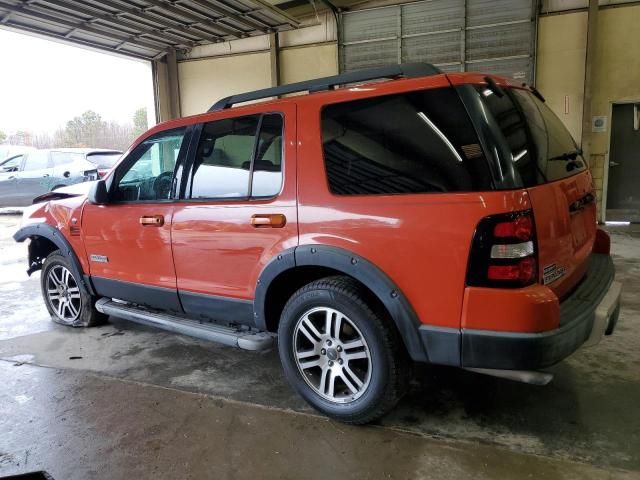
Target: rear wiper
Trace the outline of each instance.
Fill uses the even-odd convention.
[[[576,156],[582,155],[583,152],[582,149],[578,149],[573,151],[564,153],[561,154],[556,156],[549,159],[550,161],[555,160],[574,160],[578,157]]]

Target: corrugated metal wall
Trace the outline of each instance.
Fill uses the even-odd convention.
[[[397,63],[412,62],[427,62],[435,64],[444,71],[479,71],[503,75],[532,84],[534,75],[535,53],[536,0],[424,0],[412,3],[341,13],[340,63],[341,71],[348,71]]]

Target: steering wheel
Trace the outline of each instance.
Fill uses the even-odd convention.
[[[173,172],[163,172],[154,179],[153,186],[153,190],[155,194],[156,199],[168,199],[171,191],[172,183]]]

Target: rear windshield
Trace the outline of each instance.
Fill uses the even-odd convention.
[[[552,112],[548,106],[527,90],[515,89],[505,90],[505,95],[500,97],[487,88],[478,86],[477,90],[487,108],[492,114],[511,153],[513,163],[522,180],[523,186],[530,187],[565,178],[585,170],[586,166],[578,147],[568,131],[559,118]]]
[[[93,163],[99,168],[106,169],[113,167],[114,165],[121,156],[121,153],[93,153],[87,155],[87,159]]]
[[[322,111],[322,136],[325,166],[331,192],[338,195],[360,195],[433,193],[490,190],[492,186],[490,171],[471,122],[456,92],[450,88],[437,89],[371,98],[330,105]]]

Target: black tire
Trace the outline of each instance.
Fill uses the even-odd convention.
[[[76,327],[90,327],[106,323],[108,317],[95,309],[95,302],[97,298],[93,297],[80,286],[74,277],[73,270],[69,260],[58,250],[51,253],[44,262],[41,274],[41,288],[46,307],[53,321],[62,325]],[[48,291],[56,287],[56,280],[51,276],[56,274],[56,278],[60,278],[60,272],[68,272],[68,287],[64,294],[57,292],[50,295]],[[72,302],[72,307],[64,306],[60,308],[60,300],[51,297],[69,295],[65,301]],[[71,298],[76,296],[76,288],[78,298]],[[71,314],[77,310],[77,315]]]
[[[278,330],[279,352],[285,375],[291,386],[316,410],[334,419],[351,424],[366,424],[379,418],[393,408],[405,392],[410,377],[411,363],[394,324],[360,284],[348,277],[334,276],[315,281],[299,289],[289,300],[284,308]],[[321,378],[316,387],[309,384],[310,375],[303,376],[302,369],[296,359],[296,335],[300,336],[304,317],[310,318],[314,311],[322,316],[323,308],[343,314],[342,326],[346,318],[350,327],[355,326],[356,334],[365,341],[369,356],[366,371],[367,384],[345,404],[326,398],[320,391],[321,387],[327,395],[325,375],[332,379],[337,378],[334,373],[324,374],[326,366],[310,367],[320,369],[316,376]],[[322,348],[324,357],[314,354],[312,360],[317,356],[319,361],[327,361],[330,352],[335,358],[335,353]],[[316,353],[320,345],[325,345],[326,339],[313,344],[309,342],[310,347]],[[341,360],[339,365],[331,368],[348,368],[350,361],[345,355],[344,366]],[[319,326],[317,332],[326,334],[326,328],[321,332]],[[342,353],[347,353],[347,342]]]

